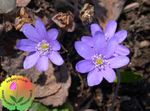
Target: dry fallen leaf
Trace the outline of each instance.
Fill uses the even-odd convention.
[[[120,15],[126,0],[98,0],[98,2],[94,2],[95,7],[95,11],[96,15],[98,18],[99,24],[104,28],[106,24],[110,19],[115,20],[117,20]]]
[[[19,12],[18,16],[16,17],[14,27],[17,29],[15,30],[20,30],[22,26],[26,23],[31,23],[31,25],[34,21],[34,14],[32,13],[31,12],[28,8],[24,8],[24,7],[20,9]]]
[[[79,16],[82,22],[85,24],[91,23],[93,21],[94,13],[94,6],[89,4],[90,3],[86,3],[86,5],[85,3],[83,7],[80,11],[80,15]]]
[[[37,88],[38,89],[37,93],[40,93],[41,94],[39,99],[39,97],[35,99],[35,100],[40,102],[46,105],[51,105],[55,107],[61,105],[66,101],[66,97],[68,96],[68,90],[71,84],[71,78],[69,74],[68,73],[67,69],[65,65],[64,65],[60,67],[59,67],[57,71],[56,71],[54,76],[53,74],[48,77],[52,78],[54,79],[50,81],[49,79],[48,82],[49,80],[49,84],[48,85],[44,85],[42,89],[40,88],[42,90],[39,90],[38,88],[40,87],[38,85]],[[47,94],[44,92],[49,92],[45,97],[44,94]],[[41,96],[42,94],[43,96],[42,98]],[[35,96],[38,97],[36,96],[40,94],[38,94]],[[51,82],[52,81],[54,82]],[[49,89],[46,89],[47,88]],[[43,90],[44,89],[46,90]]]
[[[16,5],[19,7],[25,7],[29,4],[31,0],[16,0]]]
[[[69,32],[73,32],[75,28],[74,17],[74,15],[69,11],[66,13],[60,12],[55,15],[52,17],[52,21],[55,23],[61,28]]]

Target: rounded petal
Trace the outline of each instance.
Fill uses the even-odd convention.
[[[112,20],[110,20],[107,24],[104,31],[106,38],[107,39],[109,39],[114,36],[117,26],[117,25],[116,21]]]
[[[58,52],[52,51],[50,55],[49,53],[49,58],[53,64],[54,63],[56,65],[60,66],[61,65],[65,62],[64,61]]]
[[[36,43],[28,39],[22,39],[18,41],[16,47],[17,49],[29,52],[36,51],[35,46],[36,48]]]
[[[102,72],[97,69],[92,70],[94,71],[89,72],[88,77],[87,75],[87,80],[88,86],[94,86],[100,84],[103,78],[103,76]]]
[[[61,49],[61,47],[58,41],[56,40],[52,40],[51,42],[50,40],[50,45],[51,45],[53,50],[56,51],[57,51]]]
[[[46,29],[44,24],[40,18],[38,18],[35,23],[35,27],[41,38],[41,40],[45,38],[47,35]]]
[[[94,44],[94,48],[98,53],[103,49],[106,47],[106,42],[104,34],[100,32],[96,32],[94,36],[93,37]]]
[[[86,73],[94,69],[94,65],[91,60],[83,60],[79,61],[76,65],[76,70],[81,73]]]
[[[104,78],[110,83],[114,82],[115,78],[116,80],[116,75],[114,70],[108,67],[106,68],[104,68],[106,69],[102,71],[103,75]]]
[[[116,37],[113,37],[108,41],[107,46],[105,52],[105,57],[107,58],[111,57],[114,53],[118,45],[118,41]]]
[[[36,69],[41,72],[44,71],[46,71],[48,68],[48,63],[49,65],[48,61],[49,61],[47,56],[41,56],[38,60],[37,64],[36,65]]]
[[[89,46],[83,42],[79,41],[78,41],[76,42],[75,43],[75,48],[79,55],[82,57],[86,59],[91,59],[91,58],[94,54],[94,50]]]
[[[58,30],[56,28],[52,28],[50,29],[49,29],[47,33],[48,35],[48,40],[56,40],[58,35]]]
[[[37,62],[39,58],[39,54],[38,53],[34,53],[34,54],[27,56],[24,61],[23,65],[24,69],[28,69],[34,66]]]
[[[95,46],[94,45],[93,38],[89,36],[82,36],[81,41],[90,46],[91,47]]]
[[[130,51],[128,48],[122,45],[118,45],[115,51],[116,54],[119,55],[124,56],[129,55]]]
[[[94,25],[93,23],[90,27],[91,29],[91,33],[93,37],[97,31],[103,32],[102,31],[102,30],[99,25],[94,23]]]
[[[116,32],[115,37],[117,37],[119,43],[123,42],[126,38],[127,36],[127,31],[126,30],[123,30]]]
[[[129,58],[125,56],[116,56],[118,57],[114,57],[110,59],[109,58],[110,67],[113,68],[119,68],[124,66],[128,64],[129,62]]]
[[[23,25],[23,26],[20,31],[22,31],[27,38],[33,41],[37,42],[41,41],[41,38],[39,34],[35,28],[30,24],[27,24]]]

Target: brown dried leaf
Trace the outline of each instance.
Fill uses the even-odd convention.
[[[61,84],[57,83],[56,79],[54,75],[54,69],[52,65],[49,65],[49,67],[48,71],[45,72],[45,74],[43,74],[39,77],[37,81],[38,83],[36,85],[36,89],[35,87],[36,91],[35,97],[39,98],[44,97],[46,97],[55,93],[61,88]],[[41,81],[44,81],[44,83],[41,83]],[[40,85],[41,84],[43,85]]]
[[[95,2],[95,12],[97,17],[98,15],[98,20],[100,25],[104,28],[106,24],[110,19],[115,20],[117,20],[120,15],[120,14],[122,10],[126,0],[98,0],[98,3]]]
[[[66,100],[67,95],[68,97],[68,90],[71,84],[71,78],[67,71],[67,69],[65,65],[64,65],[60,67],[56,70],[54,75],[49,75],[49,77],[47,80],[49,81],[48,85],[44,85],[43,88],[44,90],[45,88],[45,91],[44,93],[44,91],[42,90],[37,90],[40,91],[36,93],[41,93],[43,96],[43,97],[37,98],[36,100],[46,105],[50,105],[57,106],[62,105]],[[45,92],[48,92],[50,92],[44,97],[44,95],[42,93],[47,94]],[[48,76],[47,74],[49,73],[47,71],[46,75]],[[50,78],[53,78],[53,80],[50,80]],[[46,89],[47,86],[50,89]],[[51,82],[54,81],[56,82]]]
[[[11,29],[12,31],[13,25],[10,21],[6,21],[4,24],[4,28],[6,32],[10,31]]]
[[[88,3],[84,4],[84,5],[82,9],[81,9],[79,17],[80,17],[81,21],[85,24],[91,23],[93,21],[94,13],[94,6],[93,6]]]
[[[55,15],[52,17],[52,21],[56,23],[60,28],[64,29],[69,32],[73,32],[75,28],[74,17],[74,15],[69,11],[66,13],[60,12]]]
[[[16,5],[19,7],[25,7],[29,4],[31,0],[16,0]]]
[[[22,26],[26,23],[31,23],[31,25],[34,21],[34,14],[32,14],[30,10],[27,8],[21,8],[17,17],[15,20],[15,24],[14,25],[16,29],[16,30],[20,30]]]

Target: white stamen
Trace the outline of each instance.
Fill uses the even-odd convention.
[[[92,59],[93,63],[95,66],[95,68],[98,68],[100,70],[104,70],[107,65],[109,64],[108,60],[106,60],[106,58],[100,54],[97,54],[93,56]]]
[[[52,51],[52,47],[51,46],[46,40],[43,40],[37,44],[36,48],[37,50],[40,54],[41,55],[45,55],[51,52]]]

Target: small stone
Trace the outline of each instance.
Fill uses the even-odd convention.
[[[133,2],[135,3],[132,3],[128,5],[124,8],[124,12],[127,12],[135,9],[139,7],[141,5],[137,2]]]
[[[143,3],[147,5],[150,5],[150,1],[148,0],[143,0]]]
[[[16,0],[0,0],[0,14],[5,14],[10,12],[16,8]]]
[[[25,7],[29,4],[31,0],[16,0],[16,5],[19,7]]]
[[[141,42],[140,42],[139,46],[140,48],[144,48],[150,46],[150,41],[146,40],[145,40]]]
[[[98,110],[90,109],[86,109],[84,110],[82,111],[96,111]]]

